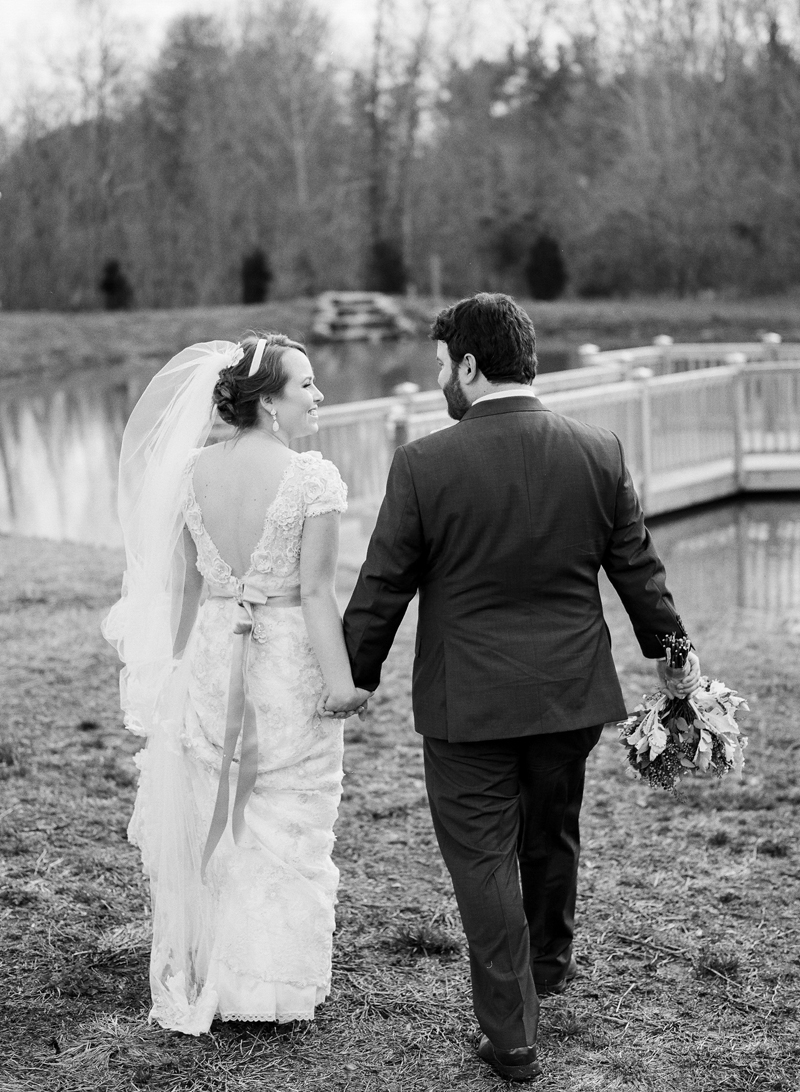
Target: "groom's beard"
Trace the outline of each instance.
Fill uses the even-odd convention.
[[[455,420],[460,421],[469,408],[471,404],[464,394],[458,382],[457,366],[453,365],[450,377],[443,389],[448,409],[449,416]]]

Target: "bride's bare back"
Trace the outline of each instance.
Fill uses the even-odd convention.
[[[292,452],[278,441],[258,434],[242,436],[238,441],[215,444],[204,450],[196,461],[193,477],[194,492],[202,514],[203,524],[222,558],[240,579],[249,570],[252,555],[262,535],[266,513],[276,498],[280,484],[292,459]]]

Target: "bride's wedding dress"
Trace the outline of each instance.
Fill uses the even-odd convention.
[[[185,466],[180,493],[183,515],[197,549],[197,565],[208,589],[182,658],[174,667],[180,701],[160,721],[174,726],[138,756],[142,776],[128,835],[141,849],[152,892],[154,940],[151,963],[152,1017],[164,1027],[196,1035],[207,1030],[216,1014],[224,1020],[284,1021],[310,1018],[329,992],[337,871],[330,857],[342,779],[342,722],[314,713],[324,682],[303,621],[299,599],[301,537],[305,518],[346,509],[346,490],[335,467],[316,452],[294,454],[268,511],[248,572],[239,579],[218,552],[205,527],[191,481],[199,450]],[[220,777],[228,704],[237,598],[246,584],[253,607],[253,629],[247,652],[246,687],[254,708],[258,747],[256,782],[244,811],[246,829],[236,845],[228,822],[200,878],[201,860],[212,821]],[[279,604],[258,604],[258,598],[285,597]],[[239,752],[231,769],[235,783]]]

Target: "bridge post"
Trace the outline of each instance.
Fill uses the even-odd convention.
[[[640,455],[641,479],[638,485],[638,491],[642,508],[646,515],[649,504],[652,478],[652,419],[650,382],[653,377],[653,371],[646,367],[641,367],[634,370],[630,376],[639,383],[640,411],[641,445]]]
[[[672,336],[664,334],[656,336],[653,340],[653,345],[661,349],[660,357],[661,369],[661,374],[668,374],[672,372],[671,362],[672,360],[672,352],[671,348],[674,344],[674,340]]]
[[[740,492],[745,490],[745,478],[744,465],[746,414],[745,395],[745,371],[747,360],[746,354],[741,353],[731,353],[727,359],[729,364],[735,366],[736,370],[733,376],[733,410],[734,452],[736,487]]]
[[[420,389],[418,384],[411,382],[405,382],[394,386],[393,393],[397,400],[389,411],[386,421],[387,433],[391,459],[396,448],[408,442],[409,437],[408,428],[408,420],[413,404],[415,395],[419,393]]]

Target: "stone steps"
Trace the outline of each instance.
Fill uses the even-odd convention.
[[[414,323],[403,315],[391,297],[375,292],[341,292],[329,291],[322,294],[317,298],[311,333],[317,338],[332,341],[346,341],[351,340],[374,341],[390,340],[416,334]]]

